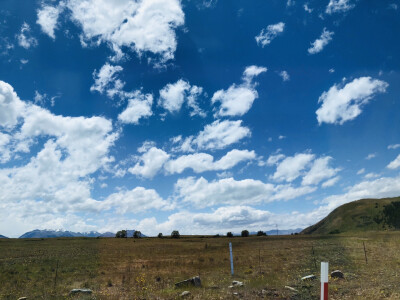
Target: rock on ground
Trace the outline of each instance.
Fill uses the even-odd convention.
[[[189,279],[176,283],[175,284],[176,287],[180,287],[184,286],[191,285],[198,287],[201,287],[201,280],[199,276],[196,276]]]
[[[82,294],[92,294],[92,290],[88,289],[72,289],[69,294],[71,295]]]
[[[331,278],[344,278],[344,276],[343,272],[340,271],[340,270],[336,270],[332,272],[331,273]]]
[[[186,297],[190,295],[191,293],[189,291],[185,291],[181,293],[180,296],[180,297],[184,298],[182,297]]]
[[[316,276],[314,275],[307,275],[309,276],[305,276],[300,279],[303,281],[311,280],[309,281],[314,280],[316,279]]]

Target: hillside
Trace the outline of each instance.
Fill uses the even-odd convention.
[[[6,239],[8,237],[1,235],[0,234],[0,239]]]
[[[393,198],[373,199],[363,199],[345,204],[337,208],[326,217],[317,223],[303,230],[301,233],[306,234],[322,234],[363,231],[400,229],[400,197]]]

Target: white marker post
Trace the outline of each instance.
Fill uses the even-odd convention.
[[[327,262],[321,262],[321,300],[328,300],[328,279],[329,263]]]
[[[230,254],[231,270],[231,274],[233,277],[234,273],[233,260],[232,248],[232,245],[230,241],[229,246]]]

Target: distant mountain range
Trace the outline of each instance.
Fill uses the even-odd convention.
[[[269,235],[289,235],[297,233],[299,233],[304,229],[302,228],[297,228],[295,229],[276,230],[272,230],[266,231],[266,234]]]
[[[0,234],[0,239],[4,239],[8,238],[8,237],[1,235]]]
[[[58,230],[41,230],[37,229],[32,231],[24,233],[24,234],[19,237],[20,238],[47,238],[68,237],[115,237],[115,233],[109,232],[104,233],[100,233],[95,231],[86,232],[80,233],[82,232],[77,232]]]

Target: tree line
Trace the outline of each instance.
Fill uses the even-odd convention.
[[[118,238],[127,238],[127,230],[122,230],[117,232],[115,237]],[[171,233],[170,237],[173,238],[180,238],[180,234],[178,230],[173,230]],[[130,237],[137,238],[142,238],[143,236],[141,232],[142,231],[134,231],[132,236]],[[250,236],[250,234],[248,230],[242,230],[241,235],[242,237],[246,237]],[[263,231],[259,230],[256,235],[259,236],[267,236],[267,234]],[[232,232],[227,232],[226,236],[228,237],[232,237],[234,236]],[[164,238],[163,234],[159,233],[157,237],[160,238]],[[221,236],[219,234],[215,236],[217,237]]]

